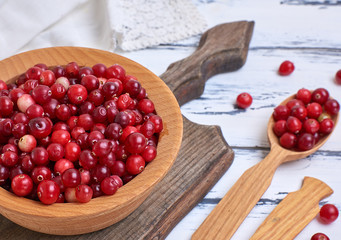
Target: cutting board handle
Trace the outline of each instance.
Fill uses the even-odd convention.
[[[175,62],[168,67],[167,71],[160,76],[173,92],[179,103],[181,105],[200,96],[203,92],[206,80],[212,76],[220,73],[234,71],[242,67],[245,63],[252,34],[254,25],[254,21],[237,21],[239,22],[227,23],[218,25],[210,29],[203,34],[200,40],[198,48],[190,56],[179,61]]]

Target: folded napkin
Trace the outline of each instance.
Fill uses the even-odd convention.
[[[206,27],[206,23],[191,0],[71,0],[29,0],[0,0],[0,60],[20,52],[38,48],[57,46],[81,46],[113,51],[117,49],[127,51],[140,49],[161,44],[171,43],[203,32]]]

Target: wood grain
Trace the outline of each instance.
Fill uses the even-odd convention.
[[[315,178],[309,177],[304,177],[302,188],[298,191],[289,193],[276,207],[259,227],[255,233],[249,240],[274,240],[272,239],[290,240],[294,239],[302,230],[305,226],[313,220],[319,212],[319,203],[322,199],[331,195],[333,191],[327,184]]]
[[[248,48],[251,38],[253,32],[254,22],[250,21],[240,21],[236,22],[228,23],[218,25],[205,32],[200,39],[199,46],[193,54],[186,58],[171,64],[168,68],[167,71],[160,76],[170,88],[176,97],[180,105],[198,97],[202,94],[206,80],[212,76],[220,73],[234,71],[243,66],[247,58]]]
[[[316,151],[326,142],[330,135],[324,136],[312,149],[305,151],[297,151],[285,149],[280,146],[277,136],[273,133],[274,118],[271,116],[268,123],[267,133],[271,147],[269,153],[264,159],[254,166],[245,171],[239,179],[217,205],[195,232],[192,237],[193,240],[204,239],[208,238],[217,240],[230,239],[253,208],[270,185],[274,174],[279,165],[285,162],[297,160],[308,156]],[[280,104],[285,105],[289,100],[293,99],[295,95],[292,95]],[[335,124],[336,124],[340,115],[338,114],[332,118]]]

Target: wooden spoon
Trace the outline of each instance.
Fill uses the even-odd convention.
[[[304,177],[302,188],[297,191],[289,193],[276,207],[264,221],[257,230],[250,240],[274,240],[272,239],[290,240],[294,239],[304,228],[309,223],[316,217],[320,210],[319,204],[320,200],[331,195],[333,191],[327,184],[318,179],[310,177]]]
[[[267,132],[269,140],[271,146],[269,154],[260,162],[244,172],[244,173],[217,205],[192,236],[192,240],[201,239],[212,239],[216,240],[223,239],[230,239],[243,221],[270,185],[274,174],[276,170],[281,163],[287,162],[304,158],[318,150],[327,140],[331,134],[324,136],[311,150],[303,151],[295,151],[286,149],[280,146],[277,136],[273,133],[274,118],[271,116],[268,123]],[[340,115],[338,114],[332,118],[335,126]],[[283,105],[295,97],[295,94],[281,103]]]

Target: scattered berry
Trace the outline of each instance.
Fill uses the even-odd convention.
[[[290,61],[286,60],[287,61],[282,62],[278,70],[278,73],[283,76],[285,76],[289,75],[293,72],[295,68],[294,64]]]
[[[339,215],[339,211],[335,205],[331,204],[326,204],[322,206],[320,210],[320,220],[324,223],[329,224],[333,222],[337,219]]]
[[[236,103],[238,107],[244,109],[249,107],[252,103],[253,99],[251,95],[248,93],[244,92],[242,93],[237,96]]]

